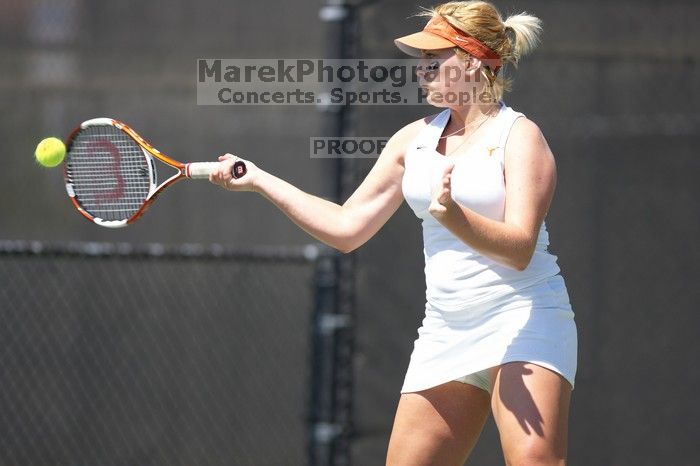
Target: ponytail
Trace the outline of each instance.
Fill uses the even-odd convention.
[[[540,19],[527,13],[526,12],[508,17],[503,23],[512,48],[512,62],[516,67],[520,58],[536,48],[540,41],[540,36],[542,29],[542,23]]]

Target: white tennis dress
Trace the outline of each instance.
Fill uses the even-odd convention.
[[[549,241],[545,223],[541,226],[535,251],[528,267],[522,271],[509,268],[481,254],[460,240],[438,222],[428,211],[433,187],[438,184],[447,162],[455,162],[451,180],[452,196],[456,202],[494,220],[504,221],[505,204],[504,147],[512,125],[521,114],[502,104],[496,119],[481,139],[466,152],[447,158],[435,150],[450,116],[450,109],[443,111],[422,130],[407,152],[402,187],[405,199],[416,215],[422,221],[425,263],[426,293],[425,317],[420,328],[401,393],[423,390],[510,361],[531,362],[556,371],[569,381],[573,387],[577,361],[577,331],[566,288],[554,255],[547,251]]]

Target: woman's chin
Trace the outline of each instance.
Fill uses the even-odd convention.
[[[435,107],[442,108],[447,107],[448,105],[440,92],[435,91],[428,88],[422,88],[420,90],[423,102]]]

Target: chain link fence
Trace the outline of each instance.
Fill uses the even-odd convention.
[[[0,371],[3,386],[0,392],[0,465],[26,466],[209,465],[296,465],[305,464],[311,324],[314,303],[313,278],[317,247],[234,250],[216,246],[177,246],[92,243],[51,244],[35,242],[0,242]]]

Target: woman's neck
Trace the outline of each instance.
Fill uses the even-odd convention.
[[[501,106],[500,102],[495,102],[495,103],[475,105],[462,106],[451,108],[451,114],[449,124],[453,130],[457,131],[461,128],[468,129],[472,127],[473,125],[483,121],[484,119],[497,113]]]

